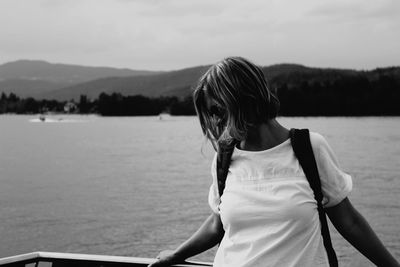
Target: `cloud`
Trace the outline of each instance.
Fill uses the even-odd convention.
[[[394,19],[399,21],[398,15],[400,11],[400,2],[395,0],[383,0],[379,1],[369,0],[356,0],[350,1],[336,0],[338,1],[326,2],[322,3],[324,4],[319,4],[308,12],[307,11],[307,15],[328,19],[362,20],[367,19],[379,19],[388,20]]]
[[[368,63],[368,59],[382,57],[387,64],[395,63],[400,54],[392,49],[382,54],[382,47],[400,45],[398,34],[399,22],[399,1],[395,0],[374,1],[370,0],[338,0],[334,1],[320,0],[247,0],[118,0],[1,0],[0,5],[0,24],[2,28],[0,37],[2,60],[11,60],[26,57],[41,58],[51,61],[107,65],[137,68],[168,69],[214,62],[227,55],[239,55],[246,56],[261,64],[279,63],[283,61],[324,66],[370,66],[376,63],[375,59]]]

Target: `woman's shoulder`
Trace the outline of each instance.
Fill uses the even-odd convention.
[[[318,133],[314,132],[310,132],[310,138],[311,144],[317,163],[326,162],[331,162],[337,165],[338,163],[336,156],[331,147],[324,136]]]
[[[332,150],[328,142],[325,137],[321,134],[317,132],[311,132],[310,130],[310,140],[313,151],[315,156],[318,157],[322,154],[327,154],[324,152],[328,152],[328,154],[332,154]]]
[[[313,148],[314,149],[319,149],[319,148],[328,146],[328,144],[324,136],[321,134],[317,132],[311,132],[310,130],[310,141]]]

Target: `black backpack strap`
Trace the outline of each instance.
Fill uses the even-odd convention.
[[[334,249],[333,249],[327,221],[325,212],[322,203],[323,196],[321,187],[321,183],[316,162],[312,148],[308,129],[290,129],[290,135],[292,146],[295,154],[314,193],[314,197],[317,202],[318,212],[321,225],[321,231],[324,245],[328,255],[329,263],[331,267],[337,267],[338,263],[336,255]]]
[[[225,186],[226,179],[228,174],[229,166],[230,164],[233,151],[236,144],[234,141],[233,143],[232,143],[228,145],[219,145],[219,147],[217,155],[217,174],[218,188],[219,196],[221,197],[223,193]]]

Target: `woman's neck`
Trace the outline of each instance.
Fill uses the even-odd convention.
[[[257,125],[248,131],[246,139],[241,141],[239,144],[239,148],[243,150],[254,151],[259,151],[269,149],[276,146],[280,144],[289,138],[289,130],[280,125],[275,119],[272,119],[267,122]]]

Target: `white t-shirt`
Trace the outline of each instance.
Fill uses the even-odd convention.
[[[281,267],[296,266],[306,267],[323,266],[329,266],[328,260],[321,233],[316,201],[313,196],[313,192],[293,151],[289,138],[284,142],[270,149],[256,152],[240,150],[236,148],[233,153],[224,191],[220,201],[218,191],[216,172],[216,156],[213,161],[212,168],[213,181],[209,194],[209,203],[212,210],[220,215],[225,232],[224,236],[217,251],[214,262],[214,267],[256,267],[277,266]],[[339,169],[337,160],[327,142],[320,134],[310,133],[312,147],[316,160],[321,182],[324,198],[323,203],[325,207],[332,207],[342,201],[349,193],[352,187],[352,181],[350,176]]]

